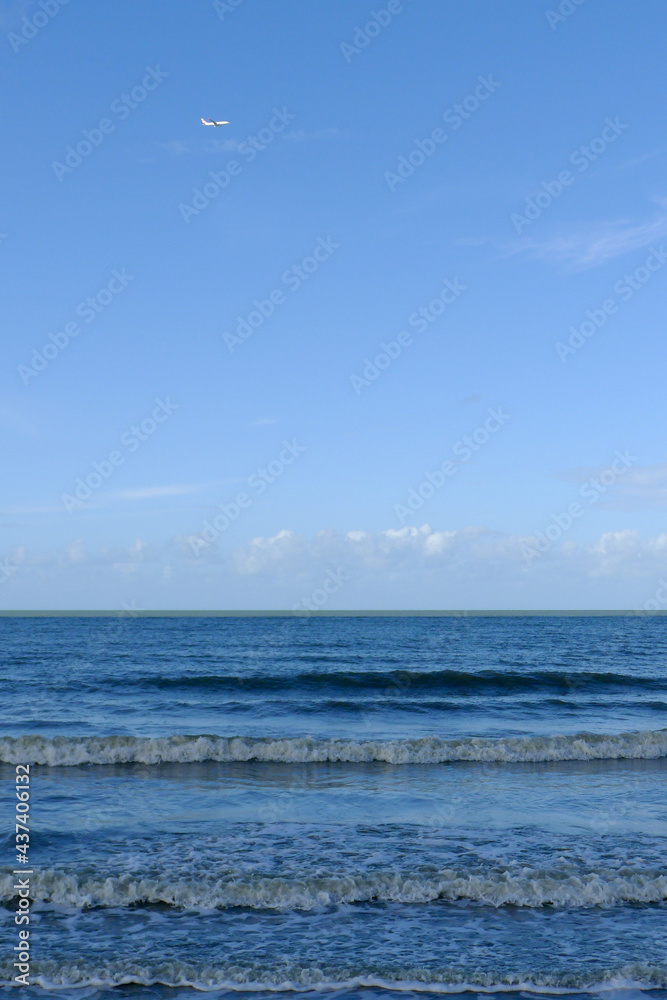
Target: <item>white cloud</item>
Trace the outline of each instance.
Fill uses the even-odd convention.
[[[115,499],[124,500],[134,500],[149,499],[157,497],[190,495],[199,492],[203,487],[198,484],[171,484],[173,485],[156,486],[128,489],[117,492],[113,495]]]
[[[174,139],[161,144],[161,146],[169,155],[178,156],[189,154],[196,152],[195,144],[187,140],[180,140]]]
[[[66,546],[65,554],[68,560],[73,563],[81,563],[87,561],[88,557],[83,541],[79,539],[73,541]]]
[[[232,553],[232,564],[236,573],[261,579],[299,579],[315,577],[329,567],[342,566],[351,577],[366,582],[369,594],[384,577],[404,582],[407,597],[411,587],[420,589],[437,579],[451,585],[459,581],[474,585],[493,581],[500,588],[518,583],[530,585],[531,580],[549,583],[565,578],[583,584],[604,577],[622,584],[651,580],[667,571],[667,534],[643,540],[637,531],[626,529],[604,534],[594,543],[578,544],[568,539],[567,532],[546,550],[533,559],[526,559],[526,550],[534,549],[537,539],[532,536],[512,536],[477,527],[438,532],[426,524],[376,532],[350,531],[344,534],[324,530],[311,539],[284,529],[273,536],[255,538]]]
[[[238,152],[241,139],[206,138],[193,140],[189,139],[172,139],[159,144],[159,147],[171,156],[193,155]]]
[[[313,141],[330,138],[336,138],[341,136],[340,130],[334,127],[329,127],[307,132],[301,129],[293,130],[284,134],[283,139],[286,141],[300,142]]]
[[[611,509],[621,511],[653,510],[667,508],[667,461],[643,466],[635,465],[625,470],[609,489],[608,493],[599,495],[599,505]],[[574,469],[561,477],[572,482],[581,483],[586,480],[591,482],[606,471],[603,467]]]
[[[174,497],[190,496],[231,484],[235,484],[243,480],[237,479],[208,483],[180,484],[170,484],[131,488],[115,491],[101,492],[90,501],[81,503],[80,510],[92,510],[102,508],[111,504]],[[51,514],[63,514],[67,511],[63,504],[46,504],[20,505],[5,504],[0,506],[0,514],[5,516]]]
[[[92,549],[78,538],[57,553],[18,550],[0,555],[0,564],[7,567],[1,589],[4,607],[111,607],[127,599],[138,600],[141,607],[202,608],[290,608],[319,585],[327,573],[341,574],[345,581],[328,604],[327,608],[491,608],[630,608],[642,606],[657,593],[658,583],[667,576],[667,532],[648,539],[628,528],[606,533],[585,545],[571,540],[566,531],[535,558],[526,559],[526,550],[538,545],[535,537],[508,535],[476,526],[457,530],[435,530],[427,524],[373,532],[359,529],[341,533],[327,529],[309,537],[284,529],[271,536],[256,537],[231,551],[212,544],[196,559],[186,539],[174,539],[158,545],[139,539],[124,548]],[[66,604],[61,595],[73,595]]]
[[[62,513],[64,509],[63,505],[44,504],[42,505],[2,505],[0,508],[0,515],[6,516],[39,514]]]
[[[629,252],[663,239],[667,236],[667,216],[661,216],[655,219],[634,225],[626,219],[602,222],[577,232],[554,236],[540,241],[527,236],[510,244],[506,251],[510,254],[525,253],[562,264],[573,270],[580,270],[601,264]]]
[[[378,531],[352,530],[344,533],[324,529],[311,537],[283,528],[273,536],[255,537],[224,556],[218,547],[216,563],[224,562],[230,572],[245,576],[263,576],[281,573],[297,574],[318,572],[329,563],[343,560],[349,566],[373,571],[430,569],[454,564],[466,569],[483,568],[492,562],[509,570],[533,571],[522,554],[522,546],[535,541],[532,535],[509,535],[481,527],[471,527],[455,530],[435,530],[427,524]],[[75,539],[59,552],[28,552],[21,548],[21,562],[25,565],[58,567],[73,563],[112,567],[152,562],[188,563],[192,568],[208,563],[203,554],[216,552],[215,542],[202,551],[202,556],[194,557],[186,539],[174,538],[160,545],[137,539],[125,548],[89,548],[82,539]],[[544,555],[544,560],[564,565],[584,574],[597,573],[604,562],[610,560],[616,565],[625,560],[664,561],[667,569],[667,532],[644,540],[635,529],[621,529],[603,534],[594,542],[579,545],[567,540],[566,535]]]

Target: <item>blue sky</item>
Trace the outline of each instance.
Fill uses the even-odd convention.
[[[0,387],[0,605],[5,608],[661,608],[667,606],[666,468],[662,412],[667,233],[664,41],[667,13],[660,4],[592,1],[509,5],[483,0],[454,4],[428,0],[278,4],[263,0],[223,2],[5,0],[0,29],[4,148],[0,249],[4,307]],[[201,116],[230,121],[222,128],[204,128]]]

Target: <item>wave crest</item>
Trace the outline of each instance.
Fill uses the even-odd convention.
[[[50,766],[70,766],[92,764],[143,764],[256,761],[261,762],[306,763],[344,762],[349,763],[432,764],[462,761],[499,763],[633,759],[655,759],[667,756],[667,729],[613,735],[584,733],[575,735],[511,737],[496,739],[473,737],[447,740],[438,737],[361,741],[341,739],[225,737],[212,735],[177,735],[156,738],[124,736],[94,737],[44,737],[36,735],[0,738],[0,763],[27,763]]]
[[[403,874],[390,871],[342,875],[306,875],[302,877],[251,876],[239,879],[237,873],[227,873],[213,880],[139,877],[127,874],[109,877],[84,877],[55,870],[38,871],[30,880],[30,896],[35,901],[65,908],[120,907],[161,904],[192,911],[233,908],[288,910],[311,910],[341,904],[372,902],[422,903],[465,900],[491,906],[583,908],[631,903],[659,903],[667,900],[667,875],[654,871],[635,871],[630,869],[591,871],[574,874],[556,870],[524,869],[475,872],[448,868],[428,874]],[[0,875],[0,902],[9,903],[15,896],[15,875]]]
[[[218,674],[149,675],[133,678],[133,682],[146,689],[196,689],[228,691],[256,691],[297,692],[330,690],[382,692],[387,695],[410,692],[415,693],[433,692],[460,696],[484,694],[501,696],[508,694],[539,692],[562,694],[624,689],[653,692],[667,690],[667,679],[663,678],[606,671],[577,670],[569,672],[554,669],[525,671],[490,669],[478,671],[467,671],[448,668],[428,670],[309,670],[296,673]]]
[[[667,967],[657,964],[635,963],[607,969],[553,973],[522,971],[516,973],[419,967],[365,970],[306,967],[286,964],[277,968],[200,965],[176,960],[158,963],[128,962],[108,962],[92,965],[82,960],[70,965],[47,960],[32,962],[31,983],[46,989],[92,986],[103,989],[123,985],[161,985],[174,988],[192,988],[203,991],[226,989],[254,993],[270,990],[274,992],[371,988],[449,994],[469,991],[494,992],[524,991],[556,994],[575,991],[592,994],[611,989],[654,989],[667,987]],[[10,983],[15,973],[8,962],[0,963],[0,983]]]

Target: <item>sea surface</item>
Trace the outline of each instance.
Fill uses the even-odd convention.
[[[651,617],[362,617],[128,618],[0,618],[0,980],[10,996],[182,1000],[192,997],[289,996],[386,999],[440,995],[531,997],[667,998],[667,619]],[[31,764],[30,986],[12,988],[16,913],[14,825],[16,764]]]

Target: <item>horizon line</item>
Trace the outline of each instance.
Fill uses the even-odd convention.
[[[467,610],[431,609],[407,610],[403,609],[391,610],[384,609],[293,611],[281,609],[243,610],[204,609],[198,610],[158,609],[154,610],[138,609],[72,609],[66,610],[44,609],[20,609],[16,610],[0,610],[0,617],[100,617],[123,618],[178,617],[284,617],[297,619],[316,617],[483,617],[576,617],[627,616],[638,617],[667,615],[667,610],[621,609],[602,610],[598,609],[504,609],[500,610],[482,609]]]

